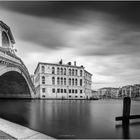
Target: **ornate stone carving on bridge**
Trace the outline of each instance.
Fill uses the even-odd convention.
[[[11,53],[15,54],[16,50],[13,45],[15,44],[15,41],[11,31],[9,27],[10,26],[7,26],[4,22],[0,21],[0,46],[1,48],[6,50],[7,51],[11,52]]]

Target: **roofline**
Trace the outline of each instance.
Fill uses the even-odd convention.
[[[38,62],[37,66],[34,72],[34,74],[35,74],[40,64],[47,65],[52,65],[61,66],[70,67],[83,68],[84,69],[86,67],[72,65],[64,64],[60,64],[52,63]]]
[[[86,72],[92,76],[92,74],[86,70],[84,71]]]
[[[12,43],[15,44],[15,40],[11,31],[10,27],[2,21],[0,19],[0,25],[7,30],[8,30],[9,37]]]

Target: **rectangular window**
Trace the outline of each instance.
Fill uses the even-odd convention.
[[[77,96],[74,97],[77,98]]]
[[[60,89],[57,89],[57,93],[60,93]]]
[[[45,88],[42,88],[42,93],[45,93]]]
[[[64,91],[65,94],[67,92],[65,88]]]
[[[80,86],[82,86],[82,79],[80,79]]]
[[[71,93],[71,89],[69,89],[69,93]]]
[[[71,98],[71,96],[68,97]]]
[[[63,89],[61,89],[61,93],[63,93]]]
[[[75,93],[77,93],[77,89],[76,88]]]
[[[80,93],[83,93],[83,90],[80,90]]]
[[[83,96],[80,96],[81,99]]]
[[[53,87],[52,92],[53,93],[55,93],[55,89]]]
[[[74,89],[72,89],[72,93],[74,93]]]

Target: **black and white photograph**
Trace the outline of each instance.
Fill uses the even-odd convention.
[[[27,1],[29,0],[21,1],[0,1],[0,139],[28,139],[39,139],[37,140],[46,139],[140,139],[140,1],[88,1],[52,1]]]

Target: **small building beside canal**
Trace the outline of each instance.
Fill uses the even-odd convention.
[[[63,64],[62,60],[58,62],[60,63],[47,63],[39,62],[35,70],[34,75],[32,79],[33,79],[36,91],[37,97],[37,98],[44,99],[90,99],[91,95],[91,94],[92,74],[87,71],[86,71],[84,66],[77,66],[75,61],[73,65],[71,62],[66,63],[68,64]]]

